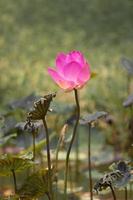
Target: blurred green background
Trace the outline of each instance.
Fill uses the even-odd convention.
[[[48,75],[47,70],[47,66],[54,66],[55,58],[58,52],[67,52],[75,49],[83,52],[90,63],[92,71],[97,72],[98,76],[90,82],[84,91],[87,91],[87,98],[94,100],[94,99],[105,100],[116,100],[116,95],[123,98],[126,93],[127,78],[126,73],[121,67],[120,60],[121,56],[133,57],[133,30],[132,26],[133,14],[133,0],[114,0],[110,1],[104,0],[25,0],[0,0],[0,83],[0,95],[1,105],[5,104],[9,101],[27,95],[33,91],[42,95],[48,92],[57,91],[58,87],[54,83]],[[95,106],[92,101],[92,110]],[[85,98],[83,94],[81,101]]]

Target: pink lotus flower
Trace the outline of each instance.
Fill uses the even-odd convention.
[[[63,89],[67,91],[70,91],[74,89],[78,89],[84,86],[86,83],[90,78],[90,69],[89,65],[84,57],[81,52],[77,51],[73,51],[65,55],[64,53],[61,53],[57,56],[56,61],[56,70],[52,69],[53,68],[48,68],[48,72],[52,78],[57,84],[59,86]]]

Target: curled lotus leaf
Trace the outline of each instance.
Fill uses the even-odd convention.
[[[49,111],[50,104],[54,96],[55,98],[56,94],[54,93],[52,94],[50,94],[46,95],[38,100],[39,101],[34,102],[34,109],[30,112],[28,114],[27,118],[29,118],[31,120],[39,120],[44,119],[45,115],[46,116],[48,109]]]
[[[107,173],[101,178],[99,178],[101,179],[97,181],[94,186],[94,190],[98,193],[100,191],[105,190],[111,185],[115,186],[114,185],[116,182],[121,180],[122,177],[123,179],[123,175],[119,170],[115,170],[117,171]]]
[[[103,111],[99,111],[101,112],[96,112],[93,114],[89,114],[85,116],[81,119],[80,120],[80,124],[85,125],[85,124],[89,124],[96,121],[101,118],[106,117],[108,113]]]
[[[96,190],[97,194],[99,191],[105,190],[109,187],[108,183],[104,182],[103,183],[103,178],[99,178],[101,179],[99,180],[95,183],[93,188],[95,192]]]
[[[126,185],[130,182],[132,177],[130,172],[126,172],[122,174],[124,175],[119,179],[114,182],[114,186],[118,188],[122,187],[122,188],[126,187]]]
[[[19,172],[23,170],[32,166],[33,164],[33,162],[29,159],[21,157],[13,156],[9,155],[5,155],[1,157],[0,160],[0,176],[6,176],[11,174],[13,172],[11,171]]]
[[[130,182],[132,177],[131,170],[131,166],[129,164],[131,163],[123,161],[119,161],[118,163],[114,163],[108,168],[112,170],[112,172],[107,173],[104,175],[103,176],[100,180],[98,180],[94,186],[94,189],[96,192],[104,190],[111,185],[114,187],[118,188],[123,187],[124,187]]]
[[[130,181],[132,177],[131,172],[132,166],[131,168],[131,163],[127,161],[120,161],[116,163],[113,163],[109,168],[115,171],[116,170],[120,171],[122,175],[122,176],[121,178],[116,180],[114,184],[115,184],[115,187],[122,187],[126,186],[129,181]]]

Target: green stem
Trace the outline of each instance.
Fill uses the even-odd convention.
[[[53,199],[52,184],[52,180],[51,165],[50,150],[49,139],[49,135],[47,125],[45,118],[44,117],[43,122],[44,126],[46,135],[46,141],[47,155],[48,170],[48,176],[49,178],[48,183],[49,187],[49,191],[50,195],[49,193],[49,199],[52,200]]]
[[[89,126],[88,141],[88,161],[89,175],[89,179],[90,193],[90,200],[93,200],[93,191],[92,187],[93,189],[92,185],[92,181],[91,168],[91,125],[89,122]]]
[[[61,136],[58,141],[58,142],[56,150],[55,163],[55,167],[57,175],[56,186],[56,192],[55,199],[58,200],[58,157],[60,149],[60,145],[62,138],[61,140]]]
[[[17,184],[16,179],[16,175],[14,170],[11,170],[12,172],[14,184],[14,189],[16,195],[17,189]]]
[[[77,131],[76,144],[76,154],[75,167],[76,171],[75,169],[75,182],[78,183],[79,179],[79,134]]]
[[[36,150],[35,147],[35,134],[36,133],[32,132],[33,144],[33,156],[32,160],[35,161]]]
[[[48,198],[48,200],[51,200],[49,193],[46,193],[46,194]]]
[[[129,199],[128,198],[128,194],[127,187],[125,187],[125,200]]]
[[[109,186],[111,190],[113,198],[113,200],[116,200],[116,196],[113,188],[111,184]]]
[[[75,98],[77,109],[77,116],[75,125],[73,131],[72,139],[71,139],[67,153],[66,160],[65,176],[64,187],[64,199],[67,200],[67,185],[68,173],[69,159],[70,154],[71,150],[76,134],[79,121],[80,115],[80,107],[78,97],[78,93],[76,89],[74,89]]]

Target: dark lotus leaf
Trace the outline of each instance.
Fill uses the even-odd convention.
[[[124,67],[130,75],[133,75],[133,60],[131,60],[127,58],[123,57],[121,60],[121,62]]]
[[[109,169],[114,171],[117,170],[122,171],[120,172],[125,173],[131,170],[131,163],[133,162],[127,161],[121,161],[123,160],[120,161],[116,163],[112,163],[109,167]]]
[[[25,128],[26,122],[18,122],[15,126],[16,129],[23,132],[24,130],[25,132]]]
[[[131,179],[131,169],[129,165],[131,163],[123,161],[119,161],[118,163],[114,163],[108,168],[113,171],[105,174],[104,174],[102,178],[98,181],[96,183],[94,186],[94,190],[98,192],[99,191],[101,191],[111,185],[115,187],[124,187],[128,184]]]
[[[31,132],[35,131],[35,132],[39,130],[39,128],[43,127],[43,124],[39,121],[35,121],[37,122],[32,123],[34,122],[29,122],[32,124],[28,124],[28,122],[21,122],[17,123],[15,127],[16,127],[16,129],[23,132],[28,131],[26,132]]]
[[[124,176],[122,172],[118,170],[114,170],[116,171],[110,172],[108,173],[103,176],[103,182],[106,182],[107,183],[115,186],[117,182],[120,182],[123,178]]]
[[[124,108],[125,107],[129,107],[133,105],[133,94],[129,96],[128,97],[123,103]]]
[[[61,115],[67,114],[71,112],[74,112],[75,110],[75,105],[71,104],[70,106],[70,104],[66,104],[62,103],[52,102],[50,107],[52,111],[52,113],[59,114],[63,114]]]
[[[8,104],[8,105],[11,109],[15,109],[19,108],[29,110],[31,110],[32,105],[34,102],[35,101],[41,97],[39,96],[37,96],[33,93],[19,100],[14,101]]]
[[[115,170],[115,171],[107,173],[99,180],[98,180],[94,186],[94,190],[97,192],[107,189],[107,187],[111,186],[109,185],[116,186],[117,183],[122,181],[123,177],[124,177],[123,173],[118,170]]]
[[[124,173],[127,172],[129,167],[128,166],[124,161],[120,161],[117,165],[118,170],[119,170]]]
[[[121,172],[122,173],[122,177],[114,181],[114,186],[118,188],[121,187],[125,188],[124,187],[131,181],[131,173],[128,171],[123,173]]]
[[[53,94],[49,94],[44,96],[45,97],[40,98],[39,100],[34,103],[34,108],[30,113],[29,111],[27,119],[28,118],[31,120],[39,120],[44,119],[45,115],[46,116],[48,109],[49,111],[50,104],[52,100],[56,95],[54,92]]]
[[[102,183],[105,183],[110,184],[115,187],[125,187],[131,179],[131,169],[129,165],[131,163],[124,161],[120,161],[116,163],[114,163],[110,166],[109,167],[110,170],[112,170],[112,172],[106,173],[101,180],[102,180]]]
[[[108,113],[103,111],[99,111],[101,112],[97,112],[93,114],[89,114],[84,117],[80,120],[80,124],[85,125],[83,124],[88,124],[94,122],[103,117],[106,117]]]
[[[101,179],[97,181],[94,185],[94,187],[93,187],[96,192],[98,193],[99,191],[106,190],[109,186],[109,184],[103,181],[103,178],[101,178]]]

